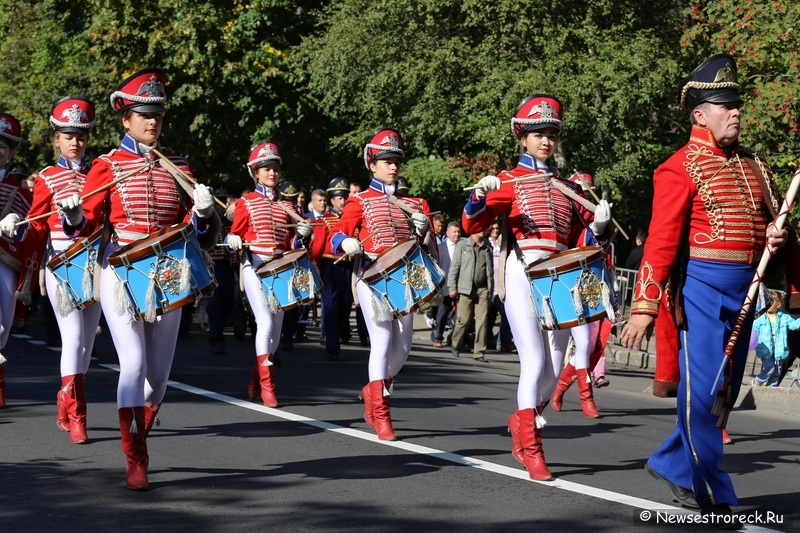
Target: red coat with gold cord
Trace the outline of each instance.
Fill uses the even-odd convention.
[[[21,180],[15,175],[9,174],[3,168],[3,174],[0,178],[0,209],[2,209],[2,218],[11,213],[16,213],[20,219],[25,219],[30,208],[32,200],[31,192],[22,186]],[[20,271],[23,258],[23,249],[22,240],[26,237],[27,229],[22,225],[16,237],[12,239],[5,236],[0,236],[0,260],[15,270]]]
[[[354,236],[357,229],[361,239],[369,237],[363,244],[365,254],[373,258],[402,240],[417,237],[412,225],[408,221],[408,215],[391,201],[385,185],[374,177],[369,187],[364,191],[350,196],[345,204],[341,218],[333,228],[327,253],[341,254],[340,245],[345,238]],[[427,201],[421,198],[410,196],[392,197],[418,212],[429,213],[430,209]]]
[[[276,190],[266,188],[259,184],[254,191],[237,200],[234,214],[234,218],[229,235],[237,235],[246,243],[251,242],[268,243],[250,247],[251,252],[263,255],[270,259],[275,255],[291,250],[294,231],[285,225],[294,224],[295,220],[286,213],[285,208],[297,214],[297,209],[293,203],[281,199]]]
[[[771,218],[758,179],[747,160],[756,163],[766,179],[771,182],[771,171],[763,161],[740,149],[736,149],[729,155],[717,146],[711,131],[696,124],[692,129],[689,142],[657,169],[654,175],[654,195],[651,225],[636,283],[632,313],[658,315],[659,303],[664,295],[675,265],[680,256],[714,261],[752,264],[758,261],[765,246],[766,225]],[[779,205],[773,192],[766,201]]]
[[[313,229],[313,237],[310,244],[310,250],[312,258],[318,268],[321,268],[321,262],[323,258],[337,260],[339,257],[327,251],[328,245],[328,238],[331,232],[340,219],[340,215],[332,211],[327,213],[313,221],[309,221]]]

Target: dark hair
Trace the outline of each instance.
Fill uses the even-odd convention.
[[[440,213],[438,213],[432,216],[432,218],[433,221],[439,221],[443,223],[444,223],[444,216]]]
[[[448,223],[447,228],[449,231],[449,228],[454,226],[459,228],[460,231],[461,229],[461,227],[459,222],[455,221],[452,221]]]
[[[644,244],[646,240],[648,235],[647,233],[643,231],[639,231],[636,236],[636,239],[641,240],[642,244]]]

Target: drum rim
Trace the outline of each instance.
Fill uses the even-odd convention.
[[[573,248],[560,252],[558,252],[536,260],[528,265],[525,270],[529,277],[533,278],[548,277],[549,275],[548,267],[540,268],[540,266],[558,255],[570,253],[576,255],[576,259],[572,261],[565,263],[556,268],[558,272],[568,272],[580,267],[580,258],[585,258],[589,264],[603,258],[605,252],[603,248],[599,246],[584,246],[586,247]],[[578,258],[577,252],[590,251],[587,255]]]
[[[181,298],[170,303],[170,309],[167,313],[175,311],[195,301],[196,297],[194,292],[193,292]],[[212,277],[211,282],[202,288],[198,289],[198,292],[203,296],[208,298],[218,286],[216,279]],[[135,314],[142,320],[146,320],[146,314],[136,309]],[[156,316],[160,316],[166,314],[159,305],[156,309]]]
[[[163,247],[168,246],[176,242],[182,238],[182,230],[188,227],[190,235],[194,233],[194,226],[190,223],[180,223],[169,226],[140,239],[121,247],[113,252],[108,257],[108,263],[114,267],[123,266],[122,256],[127,256],[129,261],[136,261],[153,253],[151,247],[147,245],[148,241],[159,242]],[[162,236],[163,240],[157,240]],[[141,246],[141,249],[135,249]]]
[[[70,259],[86,249],[82,244],[88,240],[90,243],[102,235],[103,226],[99,226],[88,236],[81,237],[74,241],[69,247],[52,257],[46,264],[49,269],[54,270],[66,262],[65,259]]]
[[[412,249],[415,244],[417,248],[421,249],[415,238],[407,238],[399,241],[393,246],[385,250],[378,255],[376,259],[371,262],[367,268],[365,268],[361,277],[365,282],[370,282],[380,278],[383,271],[392,271],[403,263],[402,259],[408,256],[408,253],[402,255],[388,265],[380,270],[377,269],[380,264],[381,259],[404,246],[408,246]],[[375,269],[373,273],[370,272]]]
[[[567,321],[555,323],[557,327],[553,328],[548,328],[539,321],[540,329],[548,331],[553,331],[573,328],[581,325],[579,320],[575,319]],[[598,310],[595,314],[585,317],[584,324],[588,324],[608,317],[606,310]]]
[[[294,257],[295,256],[307,256],[310,262],[311,260],[310,254],[307,248],[298,248],[281,254],[280,256],[276,256],[260,265],[256,270],[256,274],[261,278],[266,277],[270,272],[275,271],[282,272],[287,269],[282,267],[290,267]],[[282,264],[276,266],[275,262],[279,262],[280,261],[287,261],[286,265]],[[266,268],[271,264],[272,268]]]

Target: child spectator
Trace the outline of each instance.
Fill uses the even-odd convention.
[[[757,333],[759,341],[756,347],[756,355],[762,360],[762,371],[753,379],[752,386],[764,386],[775,387],[779,384],[781,362],[788,357],[787,331],[800,329],[800,319],[794,319],[788,314],[779,310],[781,303],[780,295],[776,291],[771,291],[772,303],[766,312],[754,321],[753,328]]]

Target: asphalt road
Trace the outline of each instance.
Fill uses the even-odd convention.
[[[678,508],[665,487],[642,470],[648,456],[670,432],[675,423],[674,402],[643,394],[650,376],[633,371],[608,369],[611,386],[597,391],[595,400],[604,418],[592,421],[582,416],[574,388],[567,393],[564,412],[547,411],[548,426],[544,428],[544,449],[555,483],[532,482],[511,455],[505,423],[515,406],[517,364],[513,355],[490,356],[490,363],[473,363],[467,354],[456,360],[447,350],[430,349],[426,331],[419,330],[410,360],[396,380],[391,406],[398,443],[381,443],[362,419],[363,406],[356,396],[366,381],[367,348],[347,346],[339,362],[326,361],[323,346],[311,341],[295,345],[295,351],[282,354],[283,365],[277,369],[277,394],[282,406],[274,410],[246,401],[245,390],[254,358],[252,341],[238,342],[229,336],[227,355],[211,355],[202,332],[193,332],[190,339],[180,339],[159,426],[148,437],[151,491],[137,493],[124,488],[124,457],[121,451],[115,397],[116,355],[107,332],[98,337],[97,356],[87,378],[89,444],[74,446],[55,424],[59,352],[14,336],[5,347],[8,409],[0,410],[0,532],[78,531],[164,531],[193,533],[243,531],[363,531],[368,532],[487,531],[712,531],[708,526],[642,523],[638,518],[643,510]],[[734,442],[727,447],[723,467],[731,473],[740,499],[739,511],[788,511],[784,524],[769,529],[800,532],[800,418],[735,410],[728,425]]]

